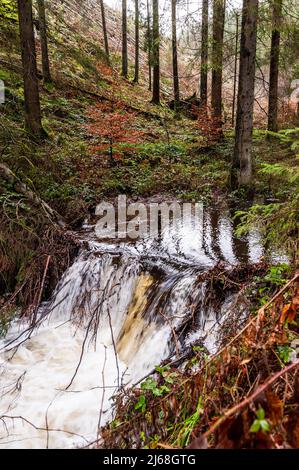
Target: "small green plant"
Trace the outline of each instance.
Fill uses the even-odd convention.
[[[171,391],[169,387],[164,384],[158,387],[158,382],[151,377],[150,377],[141,383],[141,389],[146,393],[140,394],[137,402],[134,407],[135,410],[140,410],[141,412],[145,412],[147,405],[147,401],[146,392],[150,392],[154,397],[160,397],[167,393]],[[167,365],[166,367],[157,367],[157,371],[162,375],[166,383],[170,384],[173,383],[173,377],[170,376],[175,374],[167,375],[168,369]]]
[[[284,263],[281,263],[281,264],[270,266],[269,271],[265,276],[265,280],[271,284],[273,284],[278,287],[283,285],[287,281],[287,277],[285,275],[289,269],[288,265]]]
[[[282,345],[284,346],[278,346],[277,350],[278,352],[278,354],[281,360],[286,364],[290,362],[290,357],[291,355],[294,350],[292,348],[287,345]]]
[[[203,414],[203,400],[201,396],[200,396],[197,404],[196,411],[184,421],[180,424],[179,431],[177,435],[177,438],[175,443],[181,447],[184,447],[188,445],[190,440],[191,434],[194,428],[198,422],[200,418],[201,414]]]
[[[134,409],[137,410],[141,410],[139,411],[145,412],[146,408],[146,399],[145,395],[140,395],[138,401],[135,405]]]
[[[165,386],[167,385],[158,386],[158,385],[157,381],[150,377],[151,378],[149,378],[141,384],[141,389],[145,391],[149,391],[152,392],[153,395],[158,397],[163,395],[165,393],[169,393],[170,391],[169,387]]]
[[[164,378],[165,382],[169,384],[173,384],[175,379],[178,375],[176,372],[170,372],[170,367],[171,366],[167,365],[163,367],[159,366],[156,366],[156,371]]]
[[[255,433],[260,432],[258,431],[269,432],[270,428],[270,426],[268,422],[265,418],[265,413],[264,409],[260,407],[256,412],[256,418],[250,428],[250,432]]]

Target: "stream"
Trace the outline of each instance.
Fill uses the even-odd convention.
[[[158,237],[133,240],[101,240],[96,236],[94,216],[84,223],[79,235],[84,243],[77,258],[63,276],[51,299],[40,307],[37,318],[37,325],[32,331],[24,320],[14,321],[7,335],[0,343],[0,448],[60,448],[83,447],[97,438],[99,427],[112,418],[111,398],[120,386],[137,382],[163,360],[181,353],[191,343],[197,340],[212,353],[217,346],[217,340],[222,323],[230,314],[236,294],[228,291],[224,299],[219,299],[219,308],[215,309],[207,297],[207,281],[198,282],[199,275],[209,271],[221,261],[224,266],[258,262],[264,254],[257,232],[242,239],[233,236],[234,226],[229,208],[204,209],[202,230],[195,230],[191,222],[173,223],[168,231],[160,232]],[[242,308],[246,316],[246,304]]]

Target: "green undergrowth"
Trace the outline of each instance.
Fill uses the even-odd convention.
[[[298,262],[299,214],[299,128],[282,130],[277,133],[256,130],[254,134],[256,177],[256,193],[264,198],[256,203],[255,201],[247,211],[240,211],[236,214],[240,221],[237,233],[241,236],[253,229],[258,229],[263,238],[266,245],[276,249],[278,253],[286,253],[290,256],[294,263]]]

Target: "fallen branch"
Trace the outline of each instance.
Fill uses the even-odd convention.
[[[299,365],[299,361],[295,361],[297,362],[293,363],[281,370],[276,373],[271,377],[253,393],[242,401],[226,411],[224,413],[202,436],[207,439],[227,418],[242,410],[243,409],[252,402],[279,378],[292,370],[297,368]]]

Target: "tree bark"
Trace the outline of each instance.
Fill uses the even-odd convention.
[[[239,35],[239,14],[237,11],[236,16],[236,33],[235,52],[234,73],[234,82],[233,93],[232,114],[232,127],[234,126],[235,122],[235,104],[236,100],[237,80],[237,71],[238,55]]]
[[[100,4],[102,21],[103,32],[104,40],[104,45],[106,57],[108,65],[110,65],[110,60],[109,47],[107,31],[106,20],[105,10],[104,1],[102,0],[100,0]]]
[[[25,112],[25,125],[28,132],[32,134],[32,136],[39,139],[45,137],[46,134],[42,126],[38,83],[37,72],[36,55],[33,26],[32,5],[32,0],[18,0],[18,8],[19,22],[20,38],[23,70],[24,90]]]
[[[150,21],[150,9],[149,0],[147,0],[147,33],[148,53],[148,70],[149,84],[149,88],[150,92],[152,88],[152,66],[151,62],[152,42],[151,28]]]
[[[139,79],[139,0],[135,0],[135,69],[134,82],[138,83]]]
[[[225,10],[225,0],[213,0],[213,35],[212,58],[212,94],[211,98],[212,114],[216,122],[220,127],[222,123],[222,79],[223,57],[223,42],[224,32]]]
[[[209,4],[209,0],[203,0],[202,5],[202,20],[201,43],[201,59],[200,82],[200,95],[202,103],[203,108],[207,109],[208,73],[208,18]]]
[[[271,48],[270,61],[269,86],[268,118],[268,130],[274,132],[278,132],[278,125],[277,121],[278,113],[278,87],[279,65],[280,43],[280,33],[282,14],[282,0],[273,0],[272,5],[273,5],[272,28]]]
[[[50,66],[49,62],[48,47],[47,30],[47,26],[45,8],[45,4],[44,0],[38,0],[37,5],[38,3],[38,12],[39,20],[40,36],[42,56],[42,66],[44,81],[47,82],[51,82]]]
[[[176,15],[176,8],[177,0],[173,0],[171,1],[172,11],[172,49],[173,71],[173,79],[174,101],[175,110],[178,104],[180,99],[179,84],[178,67],[177,44],[177,38]]]
[[[243,0],[242,23],[240,50],[239,83],[235,135],[235,143],[233,155],[231,175],[231,185],[233,189],[240,186],[249,186],[252,180],[252,155],[251,151],[252,145],[253,116],[254,98],[255,70],[256,46],[258,11],[258,0]]]
[[[127,41],[127,0],[122,0],[122,76],[127,79],[128,73],[128,62]]]
[[[159,47],[160,38],[159,33],[159,0],[153,0],[153,44],[152,48],[153,70],[153,86],[152,103],[156,104],[160,104],[160,70]]]

